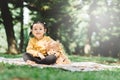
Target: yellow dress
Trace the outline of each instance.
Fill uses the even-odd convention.
[[[31,37],[28,43],[28,45],[26,49],[26,52],[31,54],[32,55],[34,56],[32,57],[39,57],[38,54],[38,53],[42,53],[44,55],[48,55],[48,49],[46,48],[50,47],[48,45],[49,42],[55,42],[53,39],[48,36],[44,36],[42,39],[38,40],[37,39],[33,37],[32,39]],[[55,49],[53,46],[52,50],[53,48],[55,50],[57,54],[57,58],[56,63],[59,64],[66,64],[70,63],[70,61],[64,53],[62,47],[59,46],[59,52],[58,49],[57,50],[55,45]],[[55,53],[50,53],[53,54]]]

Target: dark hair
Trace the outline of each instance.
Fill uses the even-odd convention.
[[[31,26],[30,29],[32,29],[34,24],[41,24],[45,27],[43,28],[46,28],[46,23],[44,22],[36,21],[38,22],[34,22]]]
[[[37,21],[38,22],[34,22],[30,27],[30,29],[32,29],[34,24],[42,24],[45,29],[47,29],[46,24],[47,23],[43,22]],[[29,34],[31,36],[33,36],[31,31]]]

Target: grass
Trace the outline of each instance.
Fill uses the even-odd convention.
[[[1,63],[0,66],[0,80],[119,80],[120,73],[120,69],[116,69],[111,71],[106,70],[108,71],[101,71],[85,72],[71,72],[58,69],[50,68],[43,68],[45,69],[39,68],[28,66],[18,66],[12,65]]]
[[[103,71],[97,71],[81,72],[75,72],[65,71],[60,69],[48,68],[38,68],[30,66],[20,66],[12,65],[8,64],[0,63],[0,80],[119,80],[120,73],[120,69],[107,70]],[[69,58],[73,61],[89,61],[98,62],[100,63],[110,61],[114,62],[118,60],[113,58],[97,57],[87,57],[73,56],[69,56]],[[0,56],[7,57],[11,58],[9,57],[16,58],[14,57],[19,57],[23,56],[21,54],[17,55],[12,55],[0,54]]]
[[[93,56],[88,57],[84,56],[74,56],[76,55],[72,56],[74,55],[68,57],[72,60],[71,61],[80,62],[84,62],[88,61],[86,62],[90,61],[104,64],[109,64],[110,66],[110,64],[114,65],[111,63],[119,63],[119,59],[117,58],[107,57]]]
[[[0,53],[0,57],[11,58],[15,58],[22,57],[22,54],[18,54],[16,55],[10,54]]]

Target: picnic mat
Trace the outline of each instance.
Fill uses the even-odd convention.
[[[108,65],[92,62],[72,62],[71,64],[57,65],[59,64],[48,65],[40,64],[36,64],[30,65],[30,66],[42,68],[50,67],[53,68],[59,68],[64,70],[73,71],[95,71],[106,70],[110,70],[114,68],[120,68],[120,66],[116,65],[117,66],[113,65],[115,66],[109,65]],[[19,65],[29,65],[25,63],[22,58],[8,58],[0,57],[0,62],[12,64]]]

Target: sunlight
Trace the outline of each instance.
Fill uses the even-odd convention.
[[[30,21],[29,13],[30,13],[29,9],[25,7],[23,9],[24,13],[23,11],[24,21],[23,19],[24,23],[24,24],[28,24]]]

